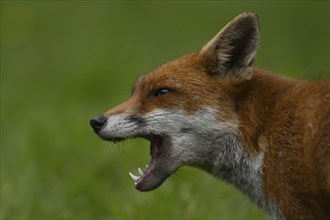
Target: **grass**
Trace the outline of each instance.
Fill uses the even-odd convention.
[[[171,2],[67,1],[1,1],[1,212],[0,219],[99,219],[110,218],[133,219],[267,219],[266,215],[235,188],[199,170],[188,168],[181,169],[157,190],[146,193],[136,191],[128,175],[129,171],[136,172],[136,168],[144,166],[149,160],[148,144],[142,140],[130,141],[119,146],[99,140],[93,133],[88,124],[89,119],[113,107],[126,99],[134,82],[138,76],[160,64],[183,54],[197,50],[215,35],[229,20],[243,11],[256,11],[261,21],[262,40],[256,64],[278,72],[300,78],[329,77],[329,1],[234,2],[196,1]]]

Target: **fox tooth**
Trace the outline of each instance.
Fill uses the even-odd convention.
[[[135,181],[136,181],[141,177],[137,176],[136,176],[130,172],[129,173],[130,177]]]
[[[142,168],[138,168],[139,174],[142,175],[144,174],[142,170],[140,169]]]

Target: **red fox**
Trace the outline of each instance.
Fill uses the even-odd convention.
[[[140,177],[130,173],[138,190],[143,191],[154,190],[182,166],[186,165],[200,168],[221,179],[231,183],[244,193],[274,219],[330,219],[330,80],[309,81],[292,79],[270,73],[254,66],[259,40],[259,23],[257,15],[251,12],[245,12],[233,19],[210,41],[198,52],[186,55],[163,65],[140,77],[137,81],[130,97],[127,101],[97,117],[93,118],[90,123],[94,130],[102,139],[115,142],[131,138],[141,137],[150,141],[151,161],[145,170],[138,169]]]

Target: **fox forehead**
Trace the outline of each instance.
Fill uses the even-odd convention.
[[[207,70],[203,64],[203,59],[198,52],[192,54],[186,55],[178,59],[165,64],[142,76],[136,81],[130,100],[136,100],[131,102],[131,106],[126,107],[138,109],[142,113],[150,112],[155,109],[175,109],[182,110],[188,114],[193,114],[199,110],[209,106],[219,110],[224,114],[232,112],[232,107],[226,89],[225,84],[208,73]],[[163,88],[171,89],[170,93],[164,96],[155,98],[148,98],[149,94]]]
[[[202,78],[202,74],[205,73],[205,69],[201,63],[198,54],[194,53],[195,54],[186,55],[180,58],[164,64],[155,69],[148,73],[140,77],[135,84],[133,94],[135,90],[149,92],[156,89],[167,87],[183,87],[199,78]]]

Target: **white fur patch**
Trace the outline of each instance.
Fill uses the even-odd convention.
[[[130,114],[124,113],[112,116],[108,118],[106,126],[100,131],[100,136],[102,136],[106,138],[117,137],[125,138],[129,138],[135,135],[138,125],[135,123],[129,120],[129,118]]]
[[[100,132],[102,136],[111,138],[115,137],[124,138],[134,137],[138,135],[158,134],[167,136],[171,144],[168,146],[168,162],[175,170],[184,165],[196,166],[206,170],[215,176],[232,183],[251,198],[257,204],[268,211],[274,218],[281,217],[280,213],[272,201],[267,201],[262,192],[262,175],[264,152],[254,157],[248,154],[240,141],[237,127],[237,123],[217,120],[218,113],[216,109],[209,107],[196,112],[194,115],[187,115],[183,110],[168,110],[160,109],[138,116],[141,122],[130,119],[133,113],[122,113],[114,116],[110,116],[104,129]]]

